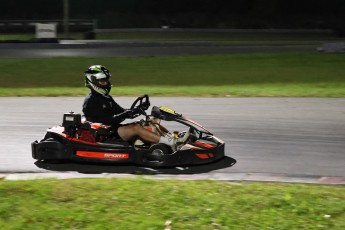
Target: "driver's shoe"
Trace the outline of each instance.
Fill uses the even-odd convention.
[[[159,142],[160,143],[165,144],[169,146],[175,151],[176,149],[176,139],[172,136],[170,134],[166,134],[168,135],[162,136],[160,137]]]
[[[183,135],[185,136],[176,139],[176,143],[185,143],[188,139],[190,135],[190,130],[189,130]]]
[[[183,144],[187,141],[189,136],[190,136],[190,131],[186,132],[184,136],[179,138],[174,138],[172,135],[168,134],[166,136],[162,136],[159,141],[159,143],[167,144],[168,145],[175,151],[176,151],[177,147],[177,145],[179,145]]]

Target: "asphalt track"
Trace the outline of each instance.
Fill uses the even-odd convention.
[[[345,184],[345,99],[339,98],[196,98],[175,98],[155,97],[151,98],[151,104],[168,106],[203,125],[226,142],[226,152],[228,159],[234,159],[238,161],[233,165],[227,162],[222,165],[173,169],[158,171],[144,168],[132,167],[99,166],[70,164],[62,165],[35,165],[35,160],[31,158],[31,152],[30,143],[35,140],[40,140],[48,127],[61,124],[63,113],[71,111],[81,112],[82,97],[5,97],[0,99],[0,137],[1,141],[0,158],[0,176],[11,173],[33,173],[76,172],[99,174],[104,172],[108,175],[141,174],[176,175],[179,179],[187,174],[194,174],[192,178],[219,179],[281,180],[288,177],[301,178],[301,182],[312,179],[319,182],[323,179],[336,180],[335,184]],[[118,102],[125,107],[129,107],[135,97],[118,97]],[[182,129],[182,127],[166,123],[170,129]]]
[[[318,47],[316,45],[296,44],[253,44],[229,44],[223,43],[205,42],[157,41],[149,41],[145,42],[141,41],[115,41],[71,40],[63,40],[58,43],[0,43],[0,58],[35,58],[58,57],[108,57],[131,56],[150,56],[189,55],[223,54],[236,53],[254,53],[292,51],[316,51]]]

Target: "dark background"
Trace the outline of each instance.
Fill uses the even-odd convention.
[[[327,29],[343,28],[345,23],[345,0],[96,0],[69,0],[70,4],[70,19],[96,19],[98,24],[98,28],[158,28],[162,26],[166,26],[182,28],[221,28],[244,29]],[[63,0],[12,0],[1,2],[1,9],[0,20],[31,20],[54,19],[62,19],[63,15]]]

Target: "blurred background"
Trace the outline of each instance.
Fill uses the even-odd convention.
[[[345,1],[341,0],[260,0],[146,0],[100,0],[96,1],[90,0],[52,0],[48,1],[42,0],[13,0],[9,1],[2,1],[1,6],[3,10],[0,16],[0,31],[1,35],[17,33],[25,33],[32,34],[35,30],[35,23],[39,22],[48,23],[56,23],[59,37],[76,37],[81,36],[92,39],[96,35],[89,32],[107,32],[103,29],[126,28],[159,28],[163,29],[174,28],[185,28],[242,29],[255,29],[270,30],[274,29],[303,30],[319,30],[319,32],[329,33],[341,37],[345,36]]]
[[[322,96],[343,97],[345,80],[343,76],[344,57],[333,53],[345,53],[345,0],[173,0],[95,0],[13,0],[1,2],[2,12],[0,16],[0,64],[5,70],[0,77],[0,96],[55,95],[65,96],[84,95],[85,89],[80,82],[80,72],[88,66],[97,62],[107,66],[117,77],[114,81],[117,86],[136,87],[138,92],[123,87],[123,92],[117,91],[119,95],[135,95],[142,91],[155,95],[193,95],[198,96],[202,95],[225,96]],[[197,90],[184,89],[169,86],[206,86]],[[61,87],[79,87],[78,90],[65,90]],[[307,82],[313,89],[305,90]],[[26,88],[20,91],[11,89],[19,87]],[[274,84],[270,89],[262,84]],[[246,93],[250,88],[250,84],[254,84],[252,91]],[[48,87],[45,92],[39,92],[43,87]],[[38,69],[33,66],[45,63]],[[36,92],[26,91],[34,87]],[[136,57],[136,59],[127,59],[122,57]],[[138,85],[149,87],[138,89]],[[283,92],[291,86],[288,93]],[[209,86],[214,86],[213,92]],[[59,87],[56,91],[53,86]],[[60,59],[47,59],[57,57]]]

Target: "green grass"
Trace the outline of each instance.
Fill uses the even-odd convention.
[[[172,229],[309,229],[345,229],[345,187],[292,184],[250,183],[234,183],[210,181],[194,181],[139,179],[99,179],[14,181],[0,181],[0,229],[7,229],[164,229],[165,221],[171,221]]]
[[[125,86],[113,87],[111,93],[114,96],[136,96],[144,94],[148,94],[151,96],[165,96],[178,97],[182,96],[199,97],[254,97],[252,96],[259,97],[345,97],[345,84],[327,83],[317,83],[313,84],[260,84],[219,86],[147,86]],[[90,91],[84,87],[42,87],[40,88],[0,88],[0,96],[12,97],[35,96],[84,96]]]
[[[287,33],[273,32],[269,33],[261,32],[205,32],[185,31],[183,32],[167,30],[163,30],[161,31],[153,32],[141,31],[118,32],[108,33],[96,33],[96,39],[103,40],[134,40],[151,41],[155,40],[176,41],[212,41],[241,43],[280,42],[288,41],[289,42],[316,42],[339,40],[341,39],[330,33],[320,33],[316,32],[308,33]],[[0,34],[0,40],[26,40],[35,39],[35,33],[17,34],[7,34]],[[83,33],[70,33],[70,39],[83,39]],[[58,33],[57,38],[64,38],[64,33]]]
[[[340,39],[331,34],[327,33],[273,33],[253,32],[249,33],[237,32],[173,32],[166,30],[167,31],[149,32],[136,32],[138,31],[131,32],[97,33],[97,39],[133,40],[179,40],[207,41],[237,41],[241,42],[246,41],[255,41],[253,42],[267,41],[313,41],[337,40]]]
[[[84,82],[83,71],[89,66],[95,64],[102,64],[109,68],[113,76],[113,84],[112,95],[136,95],[146,93],[158,96],[261,96],[308,97],[345,97],[345,56],[341,54],[316,53],[280,53],[258,54],[240,54],[193,56],[151,57],[80,58],[45,58],[17,59],[0,59],[0,66],[2,70],[0,77],[0,96],[70,96],[85,95],[87,91],[83,86]]]

